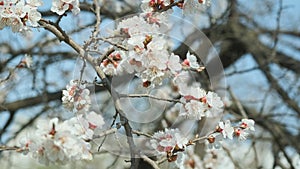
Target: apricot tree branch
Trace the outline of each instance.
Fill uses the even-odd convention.
[[[40,19],[39,24],[45,29],[53,33],[59,40],[64,42],[66,43],[76,51],[80,56],[85,58],[89,63],[93,65],[94,70],[95,70],[102,81],[106,84],[105,86],[106,88],[110,93],[114,102],[115,107],[116,111],[119,115],[121,121],[126,133],[127,139],[128,144],[129,144],[131,160],[131,169],[135,169],[139,167],[138,166],[139,160],[135,156],[139,153],[138,152],[135,145],[132,134],[132,129],[127,118],[120,105],[120,100],[119,95],[113,87],[112,89],[110,82],[103,71],[98,63],[96,58],[94,58],[90,55],[84,51],[84,49],[71,38],[65,34],[65,33],[59,26],[54,24],[51,22],[44,19]]]
[[[158,97],[153,95],[147,94],[120,94],[120,98],[126,97],[131,98],[142,98],[144,97],[153,99],[163,101],[172,102],[181,103],[183,104],[180,100],[176,99],[171,99]]]
[[[142,159],[153,167],[153,169],[160,169],[160,168],[157,163],[145,155],[141,155],[141,157]]]

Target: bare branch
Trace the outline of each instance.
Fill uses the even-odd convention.
[[[126,97],[133,98],[142,98],[144,97],[153,99],[163,101],[172,102],[185,104],[180,101],[181,100],[175,99],[171,99],[163,98],[148,94],[120,94],[120,98]]]
[[[239,111],[241,114],[243,118],[248,119],[248,117],[242,105],[238,99],[236,97],[230,88],[228,89],[231,97],[233,101],[234,102],[235,102],[239,110]]]
[[[93,139],[96,139],[101,138],[107,135],[109,135],[115,133],[117,133],[115,132],[119,129],[115,128],[111,128],[111,129],[106,130],[98,134],[93,136]]]
[[[46,29],[53,33],[60,40],[65,42],[66,43],[76,51],[77,51],[80,56],[86,58],[88,62],[92,64],[99,77],[106,83],[106,88],[110,93],[114,101],[116,110],[120,116],[120,120],[121,120],[123,126],[124,126],[127,137],[127,141],[129,145],[130,149],[131,159],[131,169],[136,169],[138,166],[138,161],[139,161],[136,157],[137,152],[132,135],[132,129],[125,114],[121,108],[120,103],[120,99],[117,92],[116,93],[115,89],[111,88],[110,82],[107,78],[103,71],[97,63],[97,59],[95,59],[84,51],[84,49],[73,40],[69,37],[56,25],[50,22],[43,19],[42,18],[39,22],[40,26],[41,25]]]
[[[155,161],[151,160],[150,158],[145,155],[141,155],[141,158],[148,163],[154,168],[152,169],[160,169],[158,165]]]

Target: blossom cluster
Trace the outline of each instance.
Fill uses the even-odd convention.
[[[5,27],[11,27],[12,31],[15,32],[22,32],[28,30],[28,26],[36,27],[39,25],[38,22],[41,18],[41,13],[37,10],[39,6],[43,5],[43,4],[42,0],[0,0],[0,30],[4,28]],[[73,14],[78,14],[80,11],[79,4],[79,0],[53,0],[52,2],[51,11],[56,13],[59,15],[63,15],[66,11],[71,10]]]
[[[52,2],[51,11],[57,13],[59,15],[63,15],[66,11],[71,10],[73,14],[77,15],[80,11],[79,4],[79,0],[52,0]]]
[[[32,153],[33,157],[38,158],[40,163],[47,164],[64,164],[69,161],[76,160],[91,160],[93,157],[91,153],[91,146],[90,142],[93,138],[95,132],[102,128],[105,123],[103,118],[101,115],[89,110],[90,106],[90,102],[89,91],[84,84],[81,83],[77,80],[71,80],[69,85],[66,86],[67,90],[63,90],[63,94],[62,101],[65,106],[78,114],[74,117],[59,123],[58,118],[51,119],[48,124],[46,120],[42,120],[37,123],[37,130],[33,133],[28,134],[28,137],[23,139],[21,143],[24,152]]]
[[[87,89],[85,84],[83,84],[76,80],[71,80],[69,84],[66,86],[66,90],[63,90],[63,94],[62,101],[63,105],[68,109],[74,112],[76,112],[81,113],[86,112],[89,110],[91,103],[90,96],[89,98],[90,91]]]
[[[102,69],[106,74],[111,76],[119,74],[117,73],[123,71],[121,70],[125,63],[122,63],[126,60],[122,58],[125,57],[124,52],[122,51],[117,51],[119,52],[114,52],[109,55],[106,59],[104,59],[100,66]],[[123,66],[119,66],[120,64]]]
[[[142,4],[141,7],[144,12],[156,12],[161,11],[168,10],[170,7],[175,6],[183,10],[184,13],[199,13],[197,12],[202,11],[208,6],[210,6],[210,0],[182,0],[178,1],[174,0],[142,0]]]
[[[223,108],[224,104],[220,97],[215,93],[210,91],[206,91],[198,86],[188,86],[185,84],[180,84],[179,91],[179,92],[182,96],[180,100],[181,101],[180,106],[180,110],[179,115],[199,120],[204,116],[209,117],[214,117],[218,115],[223,111]]]
[[[37,11],[37,8],[42,5],[42,1],[40,0],[3,0],[1,1],[0,2],[0,29],[2,29],[7,26],[11,28],[13,32],[20,32],[28,29],[28,26],[38,27],[38,22],[41,18],[41,14]]]
[[[164,14],[146,13],[122,20],[118,25],[114,35],[114,42],[122,45],[124,49],[117,49],[103,60],[100,65],[106,74],[111,76],[114,75],[121,75],[124,73],[135,73],[142,81],[144,87],[155,86],[161,85],[164,79],[176,77],[180,72],[190,70],[197,71],[201,71],[202,68],[199,64],[196,56],[187,52],[185,61],[181,61],[179,56],[169,51],[169,43],[166,38],[162,35],[165,28],[161,25],[166,24],[167,17]]]
[[[101,63],[101,67],[103,68],[105,73],[109,75],[120,75],[125,72],[128,73],[134,73],[140,78],[141,78],[145,87],[151,86],[155,86],[160,85],[165,78],[173,76],[181,71],[182,67],[179,56],[169,52],[168,49],[168,42],[160,33],[159,27],[156,23],[152,23],[153,17],[151,21],[146,19],[149,16],[134,16],[134,17],[123,20],[118,25],[116,34],[120,35],[124,38],[118,39],[120,43],[128,48],[128,51],[116,51],[109,56]]]
[[[198,62],[197,57],[189,52],[186,53],[185,59],[181,61],[179,56],[169,51],[169,44],[165,37],[161,35],[163,30],[161,26],[165,18],[160,16],[164,14],[151,14],[143,14],[122,20],[117,26],[115,33],[116,37],[113,42],[123,45],[123,49],[117,49],[103,60],[100,65],[100,66],[106,74],[111,76],[116,75],[121,75],[125,72],[130,74],[135,73],[136,76],[141,79],[144,87],[153,87],[161,85],[165,79],[173,79],[174,85],[178,87],[179,93],[182,97],[180,100],[180,115],[199,120],[205,116],[215,116],[222,112],[224,104],[216,93],[209,91],[207,92],[199,86],[188,86],[188,81],[186,78],[189,70],[196,71],[201,71],[203,67],[200,66]],[[124,50],[125,47],[128,50]]]
[[[223,139],[227,138],[232,140],[235,135],[240,141],[246,140],[247,136],[249,135],[251,131],[255,131],[254,124],[255,126],[255,121],[251,119],[242,119],[239,125],[233,127],[230,121],[228,120],[227,120],[224,122],[219,122],[219,123],[214,132],[215,133],[210,134],[207,139],[209,143],[209,147],[220,148],[220,141],[222,141],[222,139],[221,135],[223,135]]]
[[[153,137],[150,141],[152,148],[154,148],[158,154],[167,156],[169,162],[176,161],[179,153],[184,151],[186,146],[189,142],[187,138],[183,137],[179,130],[177,129],[167,129],[167,128],[163,131],[161,131],[154,133]]]
[[[94,111],[72,118],[63,122],[59,122],[58,118],[51,119],[50,122],[44,120],[40,120],[37,124],[37,130],[31,133],[25,138],[21,139],[21,147],[25,153],[31,153],[33,157],[38,159],[40,163],[48,165],[51,164],[65,164],[70,161],[81,160],[91,160],[93,157],[91,153],[91,144],[88,142],[92,139],[95,130],[101,128],[104,124],[102,116],[97,114]]]
[[[166,156],[169,162],[175,162],[178,167],[182,167],[182,158],[185,158],[185,154],[187,153],[187,147],[194,144],[195,140],[189,140],[184,136],[180,133],[179,129],[167,129],[154,133],[151,140],[150,139],[151,147],[159,154],[157,155],[162,155]],[[255,124],[254,120],[250,119],[242,119],[239,125],[233,127],[228,119],[225,123],[221,121],[218,125],[213,133],[209,134],[206,138],[208,142],[208,146],[210,149],[215,148],[221,148],[222,135],[223,135],[223,139],[227,138],[232,140],[235,135],[240,140],[245,140],[251,131],[255,131],[254,124]]]

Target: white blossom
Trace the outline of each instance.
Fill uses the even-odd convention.
[[[159,85],[161,85],[163,80],[164,79],[166,74],[162,71],[156,67],[154,66],[152,67],[147,69],[140,74],[141,79],[142,77],[143,82],[147,81],[151,82],[154,86]]]
[[[216,93],[209,91],[206,96],[206,98],[207,102],[210,107],[218,108],[222,108],[224,105],[222,100],[221,99]]]
[[[242,119],[239,126],[235,128],[234,133],[238,138],[240,140],[242,140],[240,141],[246,140],[249,135],[251,131],[255,131],[254,125],[255,123],[255,121],[251,119]]]
[[[173,82],[175,86],[177,86],[181,95],[187,95],[190,89],[188,88],[187,84],[191,81],[191,77],[188,71],[181,71],[177,74],[176,74],[172,81]]]
[[[168,60],[168,54],[166,50],[157,50],[149,52],[147,56],[149,60],[147,66],[145,63],[145,67],[148,68],[150,68],[155,67],[160,70],[163,71],[166,69],[167,69],[167,64],[166,64]]]
[[[234,128],[231,126],[231,122],[228,120],[226,120],[224,124],[224,122],[219,122],[219,125],[220,131],[223,135],[224,138],[228,137],[229,139],[233,139]]]
[[[202,12],[209,6],[210,6],[210,0],[186,0],[185,2],[184,0],[183,9],[183,13],[186,14],[198,14]]]
[[[64,2],[60,0],[53,0],[52,2],[51,11],[57,13],[59,15],[63,15],[69,8],[70,7],[69,4]]]
[[[62,164],[66,163],[67,159],[66,161],[67,158],[65,153],[63,147],[60,146],[54,143],[53,140],[49,140],[51,139],[47,140],[46,140],[43,145],[42,145],[45,150],[44,153],[45,153],[44,157],[46,161],[47,160],[51,163],[55,163]]]
[[[183,96],[184,96],[186,100],[194,99],[195,100],[200,100],[201,98],[205,98],[206,94],[206,91],[198,86],[189,86],[185,85],[185,88],[180,88],[183,90],[179,90],[179,93]],[[205,103],[207,102],[205,101],[204,101]]]
[[[67,10],[71,10],[74,15],[77,15],[80,11],[79,4],[79,0],[53,0],[52,2],[51,11],[57,13],[59,15],[63,15]]]
[[[91,104],[91,101],[89,96],[90,92],[89,90],[85,88],[85,85],[81,84],[77,81],[73,80],[71,80],[69,84],[66,87],[67,90],[63,90],[63,93],[62,102],[65,107],[73,111],[74,112],[78,112],[80,113],[88,111]]]
[[[182,67],[180,63],[180,59],[178,55],[176,55],[173,53],[172,53],[169,58],[167,64],[167,65],[170,70],[172,74],[176,74],[177,72],[181,71]]]
[[[39,12],[35,9],[30,9],[27,14],[28,16],[28,22],[29,22],[31,26],[36,27],[38,26],[38,22],[41,18],[41,13]]]
[[[205,116],[205,112],[207,109],[206,105],[203,103],[199,101],[194,100],[190,100],[192,101],[186,103],[180,110],[180,115],[182,116],[186,116],[190,118],[198,119],[199,120],[203,117]]]
[[[103,117],[101,115],[97,114],[93,111],[89,112],[86,116],[86,118],[89,124],[89,128],[92,129],[101,128],[104,124],[105,123]]]
[[[216,116],[217,115],[223,111],[224,104],[220,97],[215,93],[210,91],[209,91],[206,96],[205,98],[206,100],[207,105],[208,103],[209,108],[207,114],[207,116],[212,117]]]
[[[255,130],[254,126],[255,122],[255,121],[251,119],[242,119],[240,127],[246,130],[256,131]]]
[[[103,72],[107,75],[112,76],[117,74],[116,68],[113,64],[109,64],[104,66],[104,64],[100,64],[102,65],[100,66],[103,70]]]
[[[145,18],[146,18],[146,21],[150,24],[155,24],[159,26],[160,31],[164,32],[169,30],[170,26],[168,23],[169,15],[173,14],[171,9],[170,10],[163,12],[148,12],[140,14]]]
[[[181,101],[180,116],[185,116],[199,120],[203,117],[205,116],[210,117],[218,115],[219,113],[223,111],[223,103],[220,98],[217,94],[209,91],[208,93],[203,89],[198,86],[193,86],[181,85],[179,88],[179,92],[182,96]]]
[[[138,35],[144,33],[158,33],[158,25],[151,24],[147,23],[143,17],[137,16],[135,16],[130,18],[122,20],[118,25],[117,30],[119,30],[124,33],[128,34],[130,36]]]
[[[13,32],[20,32],[25,30],[29,30],[28,27],[29,26],[37,27],[38,26],[38,22],[41,18],[41,14],[37,11],[37,7],[43,4],[42,3],[42,2],[38,0],[24,1],[26,0],[21,0],[17,1],[1,1],[0,8],[0,29],[2,29],[7,26],[11,28]],[[33,3],[37,3],[35,4],[33,6]]]
[[[167,129],[166,127],[165,131],[161,131],[154,133],[153,137],[154,138],[150,140],[151,146],[160,154],[164,154],[164,155],[169,152],[172,152],[176,146],[181,149],[184,149],[186,144],[188,143],[188,142],[187,138],[183,137],[178,129]]]
[[[43,1],[41,0],[27,0],[27,2],[26,0],[27,4],[33,7],[43,6],[41,5],[43,5]]]
[[[142,0],[142,2],[141,9],[145,12],[149,12],[156,11],[162,9],[167,6],[171,4],[170,1],[171,0]]]
[[[136,34],[138,35],[134,35],[129,38],[127,42],[128,43],[128,47],[131,48],[133,48],[137,46],[141,48],[144,48],[144,43],[143,43],[145,39],[145,35],[143,34]]]
[[[26,152],[31,153],[33,157],[38,159],[40,163],[47,164],[65,164],[69,161],[82,160],[92,160],[91,148],[91,144],[87,141],[91,140],[94,134],[93,130],[96,128],[100,128],[105,124],[101,115],[94,112],[91,112],[85,115],[82,114],[77,117],[74,117],[61,123],[57,118],[51,119],[48,123],[47,120],[42,120],[38,121],[37,126],[37,130],[28,134],[26,138],[21,139],[21,146]]]
[[[120,51],[116,51],[112,53],[109,56],[101,62],[100,67],[103,69],[104,73],[110,76],[117,75],[121,75],[125,72],[131,73],[130,72],[130,68],[126,69],[126,67],[130,67],[130,65],[128,65],[128,58],[125,53],[126,52]],[[127,66],[126,64],[127,62]]]
[[[237,137],[238,135],[238,139],[241,141],[242,141],[246,140],[249,134],[248,132],[240,128],[237,128],[237,130],[236,128],[234,132]]]
[[[37,133],[41,135],[45,135],[45,136],[52,132],[55,132],[57,128],[58,124],[58,118],[54,118],[49,121],[43,119],[43,120],[38,121],[37,126]]]
[[[196,56],[192,54],[190,54],[189,50],[186,55],[186,59],[184,60],[183,65],[184,66],[189,68],[198,69],[200,68],[199,64],[198,64]]]
[[[63,122],[62,125],[64,128],[68,128],[71,134],[76,136],[84,140],[91,140],[94,133],[95,132],[91,129],[90,128],[89,123],[85,116],[82,114],[79,115]],[[72,126],[72,128],[69,127]]]

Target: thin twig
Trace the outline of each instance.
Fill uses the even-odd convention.
[[[167,158],[165,157],[161,159],[156,162],[157,164],[161,164],[165,162],[166,160],[167,162]]]
[[[97,40],[101,40],[110,44],[114,46],[123,50],[128,51],[128,48],[124,46],[111,41],[105,38],[100,37],[98,38],[97,39]]]
[[[224,146],[222,146],[225,151],[231,160],[235,167],[236,168],[241,168],[239,164],[235,159],[234,161],[234,158],[231,154],[229,149]]]
[[[228,90],[232,98],[232,99],[236,104],[240,112],[243,117],[244,118],[248,119],[248,117],[245,110],[244,109],[242,105],[238,99],[236,97],[230,88]]]
[[[10,69],[9,72],[8,76],[6,78],[2,79],[0,79],[0,84],[7,81],[12,77],[15,70],[16,69]]]
[[[153,167],[153,169],[160,169],[160,168],[157,163],[145,155],[141,155],[141,157],[142,159]]]
[[[117,128],[113,128],[106,130],[98,134],[93,136],[93,139],[97,139],[107,135],[114,134],[117,130]]]
[[[277,12],[276,24],[276,28],[274,32],[274,44],[272,48],[272,51],[271,56],[269,60],[273,60],[276,56],[276,49],[278,42],[278,36],[280,29],[280,21],[281,15],[283,8],[283,4],[282,0],[279,0],[279,8]]]
[[[163,8],[158,10],[154,10],[154,12],[164,12],[174,7],[175,6],[180,5],[178,4],[185,2],[182,0],[178,0],[180,1],[174,2],[172,3],[167,6],[163,7]]]
[[[141,132],[142,131],[132,130],[132,133],[138,135],[138,136],[142,135],[148,137],[149,138],[153,138],[153,136],[149,134]]]
[[[3,145],[1,146],[0,147],[0,152],[3,151],[15,151],[20,152],[25,151],[21,148],[16,146],[11,147]]]
[[[229,73],[228,73],[225,75],[226,77],[238,74],[247,73],[252,71],[257,70],[260,68],[256,66],[248,69],[237,71],[235,70]]]
[[[106,51],[107,52],[102,55],[97,59],[97,63],[99,64],[108,56],[116,50],[112,47],[113,48],[111,48]]]
[[[158,97],[152,95],[146,94],[120,94],[120,98],[125,97],[136,98],[140,98],[145,97],[158,100],[163,101],[172,102],[176,102],[184,104],[179,100],[177,99],[170,99]]]
[[[189,142],[194,143],[207,139],[209,135],[213,134],[211,132],[210,134],[200,137],[194,139]]]

